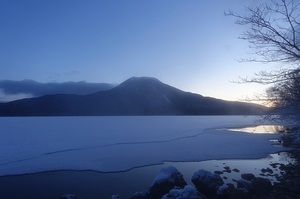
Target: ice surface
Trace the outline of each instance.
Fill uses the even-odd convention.
[[[223,130],[217,130],[227,127],[240,127],[253,125],[255,117],[229,116],[166,116],[116,117],[0,117],[0,175],[21,174],[26,173],[65,169],[76,170],[91,170],[107,172],[122,171],[136,167],[161,163],[165,161],[198,161],[214,159],[253,158],[260,158],[280,150],[272,145],[269,139],[275,139],[280,135],[270,134],[258,134],[240,133]]]

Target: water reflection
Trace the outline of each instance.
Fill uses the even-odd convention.
[[[277,154],[271,154],[266,157],[261,159],[219,160],[211,160],[199,162],[166,162],[162,164],[136,168],[125,172],[113,173],[102,173],[90,171],[57,171],[15,176],[8,176],[0,177],[0,198],[8,198],[12,199],[27,198],[35,198],[37,197],[47,199],[58,198],[66,193],[72,193],[76,194],[78,198],[87,198],[91,199],[104,198],[109,198],[114,194],[118,194],[123,198],[130,198],[134,192],[143,190],[147,191],[156,175],[160,169],[171,165],[177,168],[183,174],[184,178],[188,184],[193,185],[191,179],[194,173],[200,169],[204,169],[212,172],[221,171],[221,176],[226,184],[229,183],[236,185],[235,180],[239,180],[242,173],[252,173],[257,177],[261,176],[270,179],[272,183],[276,181],[276,175],[280,176],[284,174],[280,169],[280,165],[294,163],[295,159],[291,158],[289,152],[281,152]],[[266,170],[263,173],[262,169]]]
[[[266,158],[259,159],[255,159],[225,160],[213,160],[198,162],[175,162],[177,163],[172,162],[168,162],[163,165],[166,166],[172,165],[178,169],[183,174],[185,179],[186,179],[187,183],[191,183],[190,180],[193,174],[200,169],[204,169],[213,172],[217,171],[223,179],[225,183],[235,183],[235,180],[239,180],[241,178],[241,174],[246,173],[251,173],[258,177],[264,177],[270,179],[272,183],[277,181],[276,176],[282,176],[281,170],[279,168],[281,164],[286,165],[290,163],[292,164],[295,163],[295,159],[291,158],[288,152],[280,152],[280,153],[268,155]]]
[[[254,126],[239,128],[232,128],[226,129],[230,131],[244,132],[249,133],[266,134],[274,134],[283,133],[287,133],[289,128],[285,126],[281,125],[257,125],[259,126]]]

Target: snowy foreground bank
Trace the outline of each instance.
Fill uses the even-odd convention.
[[[252,126],[256,117],[252,116],[246,117],[238,116],[142,116],[138,117],[22,117],[0,118],[0,176],[7,175],[66,169],[71,170],[92,170],[105,172],[122,171],[137,167],[161,163],[165,161],[199,161],[215,159],[256,158],[261,158],[271,153],[275,153],[282,149],[272,145],[269,140],[279,138],[277,134],[254,134],[229,131],[220,129],[232,127]]]

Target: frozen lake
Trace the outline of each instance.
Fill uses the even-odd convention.
[[[109,199],[114,194],[119,194],[121,198],[130,198],[136,191],[148,191],[149,188],[160,169],[165,168],[171,165],[175,167],[182,173],[184,178],[188,184],[193,185],[191,179],[194,173],[200,169],[204,169],[212,172],[224,169],[224,166],[228,166],[232,169],[236,168],[240,170],[239,172],[232,171],[231,173],[224,172],[221,176],[225,183],[230,183],[237,184],[233,181],[240,179],[241,173],[252,173],[257,176],[260,176],[262,168],[271,168],[270,163],[281,163],[286,164],[293,161],[285,151],[278,154],[271,154],[264,158],[259,159],[227,160],[211,160],[199,162],[165,162],[161,164],[135,168],[125,172],[104,173],[92,171],[59,171],[20,175],[8,176],[4,176],[0,177],[0,198],[18,199],[22,198],[41,199],[57,199],[67,193],[75,193],[78,199]],[[264,176],[274,182],[275,176]],[[280,169],[273,169],[274,174],[280,173]]]
[[[274,146],[270,140],[276,139],[279,135],[266,133],[256,134],[225,130],[229,128],[245,127],[254,125],[255,116],[244,117],[240,116],[138,116],[130,117],[126,116],[118,117],[6,117],[0,118],[0,176],[62,170],[86,170],[104,172],[114,172],[123,171],[138,167],[159,164],[166,162],[197,162],[206,160],[262,158],[283,149]]]

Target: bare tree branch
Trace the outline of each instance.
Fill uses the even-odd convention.
[[[255,48],[254,57],[241,59],[240,61],[254,61],[266,63],[273,62],[286,62],[295,64],[299,64],[300,56],[300,29],[299,25],[300,17],[300,3],[297,4],[292,1],[286,2],[286,0],[280,0],[279,3],[277,1],[273,0],[271,5],[263,4],[253,8],[249,6],[245,8],[247,15],[240,15],[232,11],[225,12],[225,16],[232,16],[236,18],[236,24],[250,27],[247,31],[241,34],[240,39],[247,40],[250,44],[250,48]]]
[[[261,71],[252,77],[241,78],[237,83],[256,83],[270,86],[264,94],[257,95],[252,98],[247,100],[255,101],[273,107],[269,112],[261,117],[265,120],[290,120],[295,122],[300,125],[300,2],[293,0],[272,0],[270,4],[262,4],[256,7],[245,7],[246,15],[240,15],[232,11],[225,12],[225,16],[231,16],[236,18],[235,23],[247,27],[247,31],[243,32],[239,38],[240,39],[248,41],[250,45],[249,47],[254,50],[253,57],[240,59],[241,62],[256,62],[265,63],[276,62],[283,63],[285,67],[277,70],[269,71]]]

